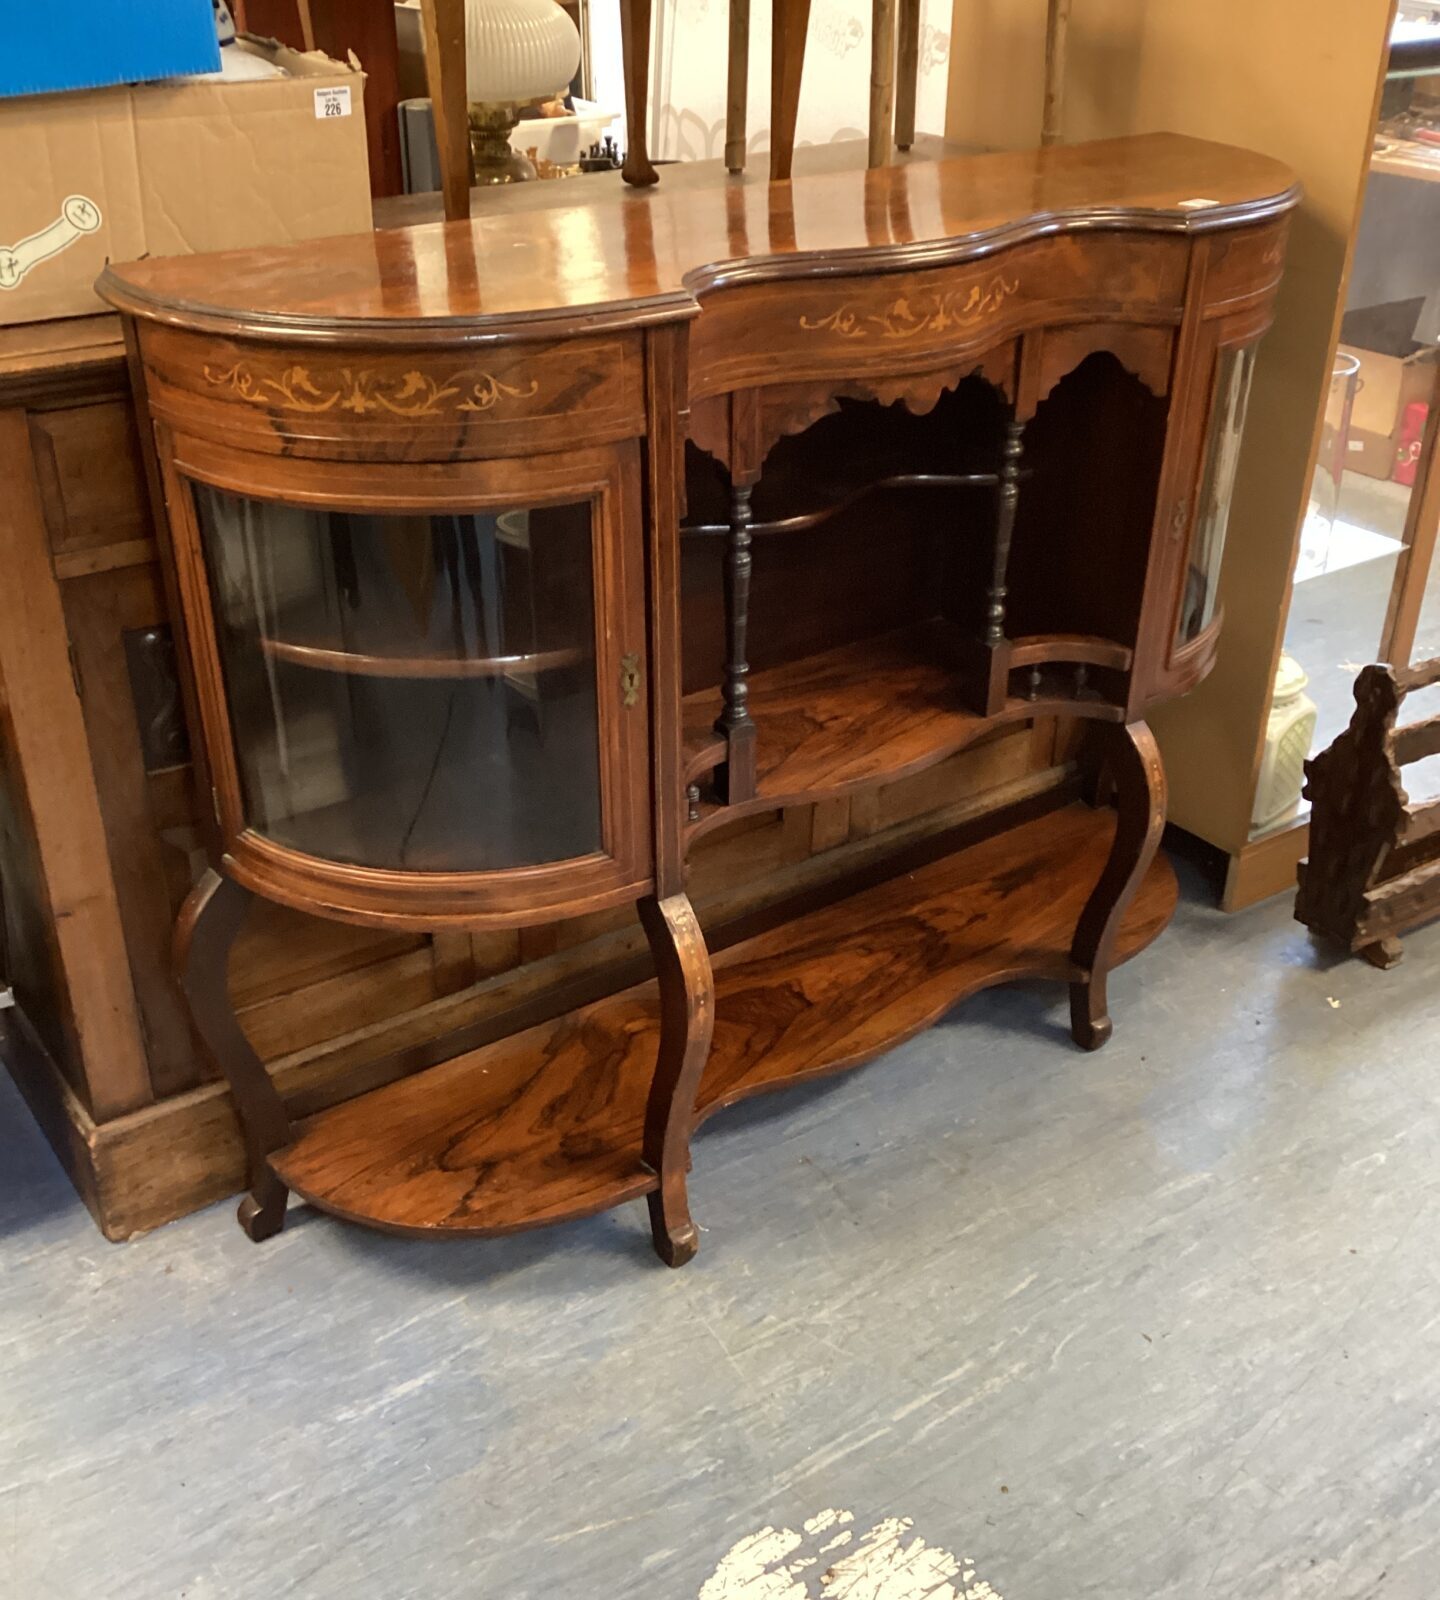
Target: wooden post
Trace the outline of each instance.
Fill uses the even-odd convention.
[[[748,708],[748,620],[752,557],[752,483],[734,483],[731,490],[730,533],[727,545],[724,585],[727,628],[727,649],[722,688],[723,710],[714,727],[727,739],[727,758],[721,779],[726,803],[736,803],[752,797],[755,787],[755,752],[756,728]]]
[[[1066,66],[1066,48],[1071,5],[1071,0],[1047,0],[1047,17],[1044,95],[1041,140],[1042,146],[1060,142],[1063,127]]]
[[[304,50],[312,53],[316,48],[316,38],[310,0],[297,0],[297,10]]]
[[[869,114],[869,137],[868,166],[874,168],[888,165],[892,154],[894,129],[894,99],[896,56],[896,0],[872,0],[872,45]]]
[[[34,962],[51,965],[64,1015],[54,1020],[68,1048],[58,1052],[78,1078],[83,1073],[87,1110],[100,1123],[148,1105],[154,1100],[80,694],[69,651],[64,606],[54,570],[26,413],[17,407],[0,410],[0,480],[6,487],[0,514],[0,753],[8,798],[32,856],[33,892],[47,931],[42,952],[37,928]],[[20,1004],[28,999],[19,966],[10,968]]]
[[[730,0],[725,164],[731,173],[741,173],[746,165],[748,80],[749,70],[750,0]]]
[[[471,173],[463,0],[421,0],[426,77],[431,99],[446,221],[468,220]]]
[[[918,89],[921,0],[899,0],[895,116],[895,142],[900,149],[909,150],[914,142],[916,131],[916,110]]]
[[[772,0],[771,181],[786,181],[791,177],[800,91],[811,0]]]
[[[1009,559],[1019,500],[1019,478],[1025,423],[1013,418],[1007,425],[998,476],[997,513],[991,580],[987,593],[985,644],[991,649],[1004,642]]]

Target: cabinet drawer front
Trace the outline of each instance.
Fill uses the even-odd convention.
[[[556,344],[403,352],[267,344],[211,338],[164,327],[145,327],[140,338],[150,405],[156,417],[201,436],[266,453],[335,460],[448,461],[524,454],[639,436],[644,430],[643,353],[639,335],[620,335]]]
[[[1042,240],[957,266],[896,274],[800,278],[725,288],[706,296],[691,335],[691,394],[704,395],[783,376],[789,380],[913,370],[926,361],[985,347],[1026,328],[1078,318],[1155,323],[1177,323],[1182,307],[1189,242],[1176,236],[1091,236]]]

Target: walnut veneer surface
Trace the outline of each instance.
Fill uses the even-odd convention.
[[[575,313],[613,309],[633,321],[639,301],[656,314],[684,315],[698,292],[764,273],[766,258],[826,257],[826,271],[881,271],[896,263],[951,259],[1066,228],[1116,227],[1192,231],[1270,216],[1291,206],[1297,193],[1290,169],[1262,155],[1177,135],[1159,135],[815,175],[788,183],[714,182],[713,164],[668,170],[665,183],[645,193],[605,187],[610,203],[565,202],[565,184],[545,209],[360,235],[310,245],[135,262],[106,275],[109,296],[185,326],[217,328],[234,321],[302,333],[308,324],[330,341],[350,335],[455,338],[451,318],[471,325],[476,336],[504,336]]]
[[[679,1266],[699,1244],[687,1197],[691,1134],[706,1112],[743,1095],[872,1057],[981,985],[1029,974],[1068,984],[1073,1040],[1091,1050],[1110,1038],[1106,975],[1161,929],[1174,885],[1157,859],[1166,781],[1145,708],[1194,686],[1211,667],[1220,634],[1219,561],[1255,343],[1269,326],[1296,189],[1289,170],[1263,156],[1167,134],[1082,145],[817,173],[771,185],[698,165],[641,194],[612,183],[536,188],[483,217],[293,247],[111,267],[100,290],[121,311],[169,534],[162,546],[178,611],[210,866],[178,919],[176,961],[197,1029],[240,1106],[252,1179],[240,1220],[256,1240],[280,1229],[291,1189],[346,1217],[408,1232],[510,1231],[646,1196],[657,1252]],[[252,898],[396,933],[486,934],[635,907],[658,975],[655,988],[530,1016],[470,1058],[371,1071],[369,1086],[329,1107],[287,1101],[237,1022],[227,988],[228,954]],[[505,813],[453,776],[454,825],[423,858],[386,855],[340,824],[440,770],[451,725],[373,796],[384,762],[336,765],[322,831],[273,821],[251,792],[279,695],[252,691],[236,617],[275,582],[232,555],[221,583],[200,511],[220,490],[286,552],[295,508],[334,557],[366,644],[340,647],[324,628],[265,624],[254,654],[308,674],[344,674],[352,710],[358,685],[520,682],[474,773],[519,784],[546,734],[545,688],[583,676],[600,764],[550,769],[531,806],[594,805],[584,846],[484,854]],[[696,841],[757,813],[839,802],[878,815],[879,795],[1025,723],[1038,730],[1074,719],[1087,731],[1065,746],[1090,807],[1055,808],[918,870],[895,857],[868,888],[712,958],[686,884]],[[385,648],[383,584],[363,607],[350,556],[353,521],[429,514],[441,524],[565,504],[584,509],[586,566],[565,570],[595,597],[582,631],[519,648]],[[542,623],[566,612],[559,587],[541,580],[561,548],[526,525],[507,536]],[[389,548],[413,552],[434,536],[387,520]],[[455,605],[487,600],[479,564]]]

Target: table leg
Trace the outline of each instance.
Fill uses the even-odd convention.
[[[673,1267],[682,1265],[695,1255],[699,1236],[689,1211],[687,1188],[690,1144],[697,1092],[710,1049],[715,1013],[713,977],[703,934],[686,894],[680,893],[661,900],[649,897],[639,903],[639,913],[655,958],[661,1005],[661,1030],[655,1074],[648,1099],[643,1140],[644,1159],[659,1179],[659,1188],[648,1196],[654,1246],[663,1261]]]
[[[620,0],[620,14],[627,131],[627,150],[622,172],[623,179],[632,185],[643,186],[656,183],[658,176],[648,153],[648,134],[650,59],[652,0]]]
[[[1107,980],[1121,923],[1156,853],[1165,821],[1167,783],[1155,738],[1143,721],[1127,725],[1095,724],[1091,736],[1102,741],[1105,781],[1113,785],[1117,807],[1116,831],[1111,851],[1096,886],[1081,913],[1071,947],[1071,963],[1084,974],[1070,983],[1072,1037],[1085,1049],[1097,1049],[1111,1037],[1112,1028],[1107,1001]]]
[[[188,897],[176,924],[173,961],[179,982],[189,1004],[196,1032],[215,1065],[231,1086],[244,1134],[249,1162],[250,1191],[242,1201],[237,1216],[246,1234],[258,1243],[283,1229],[288,1192],[270,1167],[268,1157],[291,1141],[293,1131],[279,1094],[237,1020],[228,991],[228,957],[251,899],[249,890],[210,869]]]
[[[786,181],[791,177],[800,92],[811,0],[772,0],[772,54],[771,181]]]
[[[916,132],[916,110],[918,90],[920,32],[921,28],[921,0],[899,0],[895,114],[895,141],[900,150],[909,150],[913,145]]]

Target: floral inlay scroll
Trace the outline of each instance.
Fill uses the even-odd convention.
[[[360,415],[384,413],[402,417],[438,416],[451,412],[472,413],[487,412],[506,399],[526,400],[538,393],[538,382],[532,379],[527,387],[509,384],[486,371],[457,372],[441,380],[414,368],[395,377],[368,369],[341,368],[330,376],[316,376],[308,366],[295,364],[273,375],[255,371],[248,363],[238,362],[223,370],[207,365],[201,370],[208,385],[228,390],[253,405],[277,406],[308,414],[344,411]]]
[[[905,340],[972,326],[995,314],[1020,289],[1020,280],[997,273],[986,281],[952,289],[902,295],[877,311],[868,311],[847,303],[822,317],[800,316],[800,327],[808,332],[828,331],[848,340],[875,337],[893,340]]]

